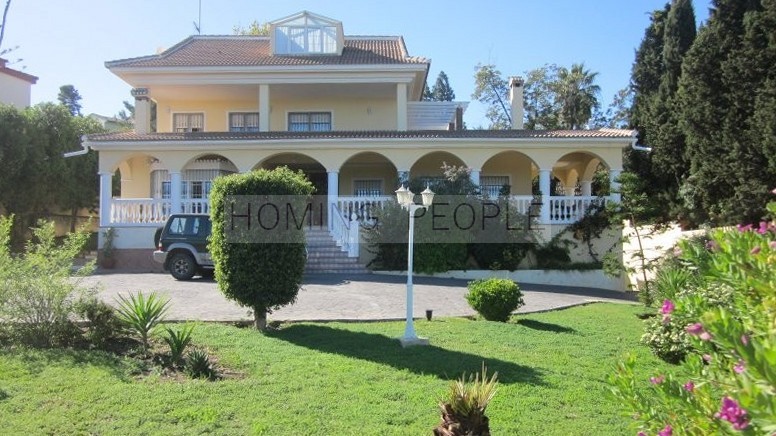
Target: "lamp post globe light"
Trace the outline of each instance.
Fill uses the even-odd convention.
[[[409,215],[408,238],[407,288],[406,305],[406,323],[404,335],[400,340],[403,347],[418,345],[428,345],[429,341],[425,338],[419,338],[416,334],[414,327],[413,316],[413,256],[414,222],[415,212],[420,209],[425,209],[431,206],[434,196],[434,192],[427,187],[421,194],[422,200],[422,204],[419,205],[414,203],[414,193],[402,185],[399,189],[395,191],[397,198],[397,202],[404,208],[408,210]]]

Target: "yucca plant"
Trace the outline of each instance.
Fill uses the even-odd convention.
[[[163,321],[169,306],[169,299],[164,299],[159,297],[154,293],[149,294],[146,299],[141,292],[135,295],[130,293],[129,298],[119,295],[118,300],[119,306],[117,309],[117,315],[120,321],[125,328],[138,336],[141,340],[144,354],[147,352],[149,345],[149,338],[156,326]]]
[[[185,366],[185,372],[192,378],[204,378],[208,380],[215,380],[218,376],[218,372],[205,351],[201,349],[194,349],[187,354]]]
[[[162,338],[168,345],[170,349],[171,360],[170,360],[173,365],[179,364],[186,348],[191,343],[191,337],[194,326],[187,323],[178,330],[174,330],[168,327],[165,330],[167,335]]]
[[[442,415],[441,422],[433,431],[435,435],[448,436],[490,436],[489,420],[485,413],[487,407],[497,391],[497,372],[488,380],[487,369],[483,362],[482,374],[476,373],[469,376],[468,381],[465,372],[460,379],[451,384],[447,397],[442,399],[439,403]]]

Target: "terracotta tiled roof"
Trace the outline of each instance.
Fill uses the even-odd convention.
[[[126,132],[88,135],[88,140],[92,142],[127,142],[234,141],[262,141],[334,139],[471,139],[613,139],[624,139],[635,138],[635,131],[618,129],[600,129],[596,130],[459,130],[455,131],[437,130],[411,131],[342,131],[320,132],[204,132],[174,133],[152,133],[140,135],[132,131]]]
[[[342,55],[272,55],[269,37],[263,36],[191,36],[161,54],[106,62],[107,68],[120,67],[170,67],[249,66],[297,66],[342,65],[399,64],[426,64],[428,60],[418,57],[411,57],[407,54],[403,39],[399,37],[346,37]]]
[[[32,84],[36,84],[38,77],[16,70],[6,67],[7,61],[8,60],[0,58],[0,73],[12,76],[26,81]]]

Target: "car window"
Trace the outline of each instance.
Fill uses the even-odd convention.
[[[170,224],[169,230],[169,234],[176,235],[181,235],[185,234],[186,227],[188,219],[185,217],[174,217]]]

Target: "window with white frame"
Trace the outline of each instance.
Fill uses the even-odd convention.
[[[233,112],[229,114],[229,132],[259,132],[259,112]]]
[[[489,197],[497,197],[501,195],[508,195],[510,191],[510,183],[509,176],[481,176],[480,183],[481,193]]]
[[[355,196],[362,197],[368,197],[383,196],[383,181],[380,179],[358,179],[353,182],[354,189],[353,191]]]
[[[333,26],[321,25],[308,22],[297,25],[278,26],[275,31],[275,50],[276,54],[331,54],[337,53],[337,28]]]
[[[291,112],[288,116],[288,130],[293,132],[310,131],[332,131],[331,112]]]
[[[173,127],[175,132],[198,132],[204,130],[204,113],[175,113],[173,116]]]

